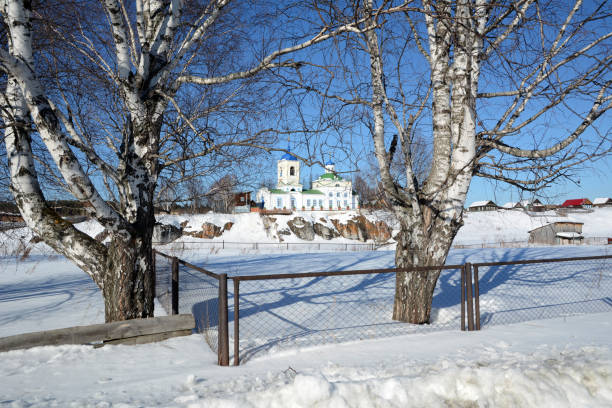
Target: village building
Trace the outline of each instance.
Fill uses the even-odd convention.
[[[534,244],[553,245],[581,244],[584,238],[582,232],[583,223],[564,221],[562,222],[554,222],[529,231],[529,243]]]
[[[234,194],[234,206],[233,213],[246,213],[250,212],[251,206],[251,192],[240,192]]]
[[[325,166],[325,173],[312,182],[312,189],[304,189],[300,181],[300,161],[290,153],[285,153],[277,163],[277,184],[275,189],[261,188],[256,195],[256,201],[259,207],[268,210],[280,210],[284,209],[297,210],[353,210],[359,207],[358,196],[352,189],[352,182],[336,174],[334,162],[328,161]]]
[[[509,202],[504,204],[501,208],[506,209],[524,210],[538,212],[545,211],[546,207],[540,200],[537,199],[533,200],[524,200],[517,202]]]
[[[583,199],[570,199],[565,201],[561,206],[561,208],[590,208],[594,205],[593,204],[590,200],[586,198],[581,198]]]
[[[485,201],[478,201],[474,202],[468,207],[468,211],[472,212],[481,211],[494,211],[498,209],[498,207],[493,201],[487,200]]]
[[[593,202],[593,207],[612,207],[612,198],[608,197],[603,197],[599,198],[595,198],[595,200]]]

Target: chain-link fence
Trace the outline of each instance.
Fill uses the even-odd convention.
[[[347,242],[343,243],[329,242],[235,242],[220,240],[213,240],[209,241],[175,241],[167,244],[153,243],[159,251],[175,254],[180,256],[195,251],[216,254],[226,251],[239,252],[244,254],[278,252],[343,252],[372,251],[385,246],[392,245],[387,243],[377,243]]]
[[[230,343],[234,343],[234,364],[260,354],[288,348],[379,338],[434,330],[459,329],[461,325],[461,266],[447,266],[442,269],[434,293],[430,324],[420,325],[399,322],[392,319],[395,286],[396,270],[326,272],[288,275],[242,276],[231,277],[234,283],[230,288]],[[429,268],[426,273],[437,273],[441,268]],[[237,321],[240,329],[234,328]]]
[[[155,296],[164,309],[165,313],[169,315],[172,314],[172,258],[160,253],[156,251],[153,251],[155,271]]]
[[[156,253],[157,296],[169,313],[193,313],[198,329],[218,356],[220,364],[227,365],[232,357],[235,364],[262,354],[275,352],[280,349],[368,339],[444,329],[478,330],[483,326],[582,314],[612,311],[612,256],[608,256],[453,265],[441,267],[415,268],[420,273],[440,273],[434,292],[430,324],[417,325],[393,321],[392,315],[397,269],[242,276],[216,274],[176,258]],[[230,343],[233,351],[230,357]]]
[[[220,280],[222,276],[186,262],[178,258],[154,251],[155,257],[156,285],[156,296],[167,314],[192,314],[195,320],[197,332],[202,334],[208,344],[215,353],[219,353],[219,333],[220,327],[223,323],[220,319],[220,309],[225,310],[227,315],[227,304],[221,302]]]
[[[475,277],[478,281],[478,290],[476,314],[481,326],[513,323],[551,318],[612,311],[612,255],[591,257],[473,264]]]

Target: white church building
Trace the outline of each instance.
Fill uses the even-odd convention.
[[[358,195],[352,191],[352,182],[343,178],[335,173],[335,166],[331,161],[327,162],[325,168],[325,173],[312,182],[312,189],[304,190],[300,180],[300,161],[290,153],[285,153],[277,163],[277,189],[260,188],[256,195],[256,202],[263,206],[267,210],[283,209],[302,210],[350,210],[358,208]]]

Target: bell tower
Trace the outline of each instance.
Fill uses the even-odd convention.
[[[277,188],[287,191],[302,191],[302,185],[299,183],[300,179],[300,163],[298,159],[290,153],[290,145],[288,145],[288,152],[283,155],[277,163]]]

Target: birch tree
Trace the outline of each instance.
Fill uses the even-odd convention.
[[[528,191],[540,189],[560,178],[570,176],[574,167],[607,154],[611,148],[609,111],[612,106],[612,77],[610,72],[612,25],[609,2],[518,0],[424,0],[403,2],[401,14],[383,15],[373,0],[356,1],[351,14],[344,13],[345,18],[362,19],[362,32],[346,40],[359,56],[349,58],[340,44],[345,65],[362,68],[369,93],[356,92],[354,86],[347,93],[328,96],[344,105],[365,107],[384,191],[400,224],[395,259],[397,267],[443,265],[454,238],[461,226],[466,196],[473,177],[484,177],[508,183]],[[420,324],[429,322],[434,289],[439,273],[397,273],[393,319]],[[424,178],[417,177],[413,138],[418,130],[431,136],[431,165]],[[398,162],[403,164],[404,178],[393,177],[391,169]]]
[[[8,80],[1,104],[5,127],[4,138],[11,181],[11,191],[28,226],[51,247],[71,260],[89,275],[101,289],[104,297],[106,322],[153,316],[154,282],[151,239],[155,221],[153,201],[158,178],[163,169],[184,160],[201,158],[228,145],[243,146],[261,144],[258,132],[237,132],[228,142],[219,142],[214,132],[202,124],[206,117],[240,93],[248,83],[275,69],[296,68],[299,64],[290,55],[349,31],[357,30],[357,22],[340,25],[306,24],[302,19],[299,28],[286,35],[277,35],[278,40],[257,45],[257,41],[275,37],[259,27],[240,27],[233,9],[251,19],[256,9],[250,4],[228,0],[211,0],[207,2],[186,2],[179,0],[111,0],[84,2],[39,3],[22,0],[2,0],[2,17],[6,31],[6,43],[0,50],[0,67]],[[53,161],[52,166],[74,198],[89,205],[88,212],[110,232],[110,244],[105,246],[80,231],[53,211],[45,200],[32,148],[33,139],[41,140]],[[186,155],[177,154],[176,142],[164,139],[171,119],[190,131],[203,147]],[[193,99],[183,98],[188,93],[208,96],[210,90],[229,84],[234,88],[217,104],[211,104],[192,115],[188,114]],[[99,119],[100,127],[110,122],[117,131],[99,134],[76,119],[81,109],[82,117],[92,116],[105,109],[108,115]],[[242,33],[245,38],[252,37],[251,48],[232,50],[235,39],[231,35],[250,28],[252,32]],[[86,76],[91,83],[76,82],[82,89],[52,88],[53,84]],[[33,46],[43,40],[42,29],[61,48],[37,50]],[[61,69],[67,65],[72,72],[50,78],[41,73],[48,69]],[[44,6],[59,10],[53,19],[45,21]],[[225,47],[229,54],[220,58],[209,51]],[[217,69],[203,69],[202,60],[208,57]],[[273,10],[271,2],[269,16],[285,16],[284,10]],[[91,168],[95,168],[99,178],[92,177]],[[109,194],[117,196],[117,203],[110,199]],[[80,97],[81,105],[74,103]]]

